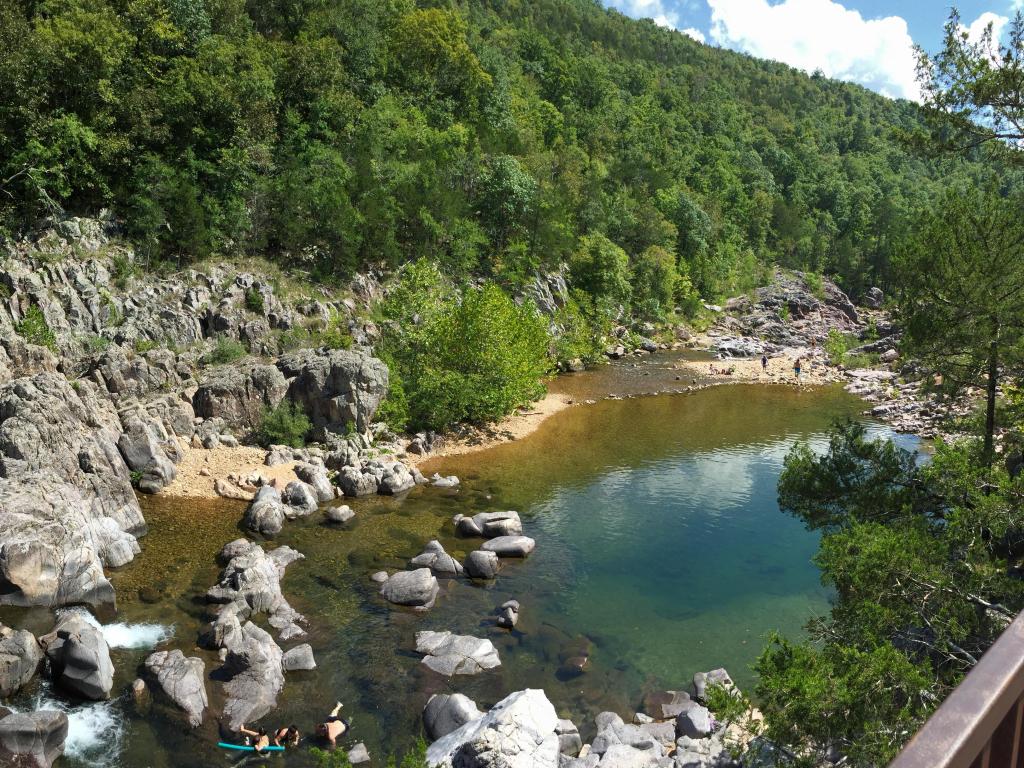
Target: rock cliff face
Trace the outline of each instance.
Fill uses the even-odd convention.
[[[78,602],[94,604],[114,601],[113,590],[103,573],[103,565],[118,566],[130,561],[139,550],[135,537],[145,533],[145,522],[131,485],[131,474],[117,446],[122,427],[111,405],[86,384],[76,390],[59,374],[46,373],[15,380],[0,387],[0,529],[6,533],[0,541],[0,603],[27,605],[58,605]]]

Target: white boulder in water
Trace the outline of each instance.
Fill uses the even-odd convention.
[[[452,768],[455,762],[462,768],[558,768],[559,758],[558,718],[554,708],[542,690],[527,689],[509,695],[482,717],[469,722],[435,742],[427,749],[426,764],[440,768]]]
[[[197,727],[201,724],[204,711],[209,703],[205,686],[205,667],[202,659],[195,657],[186,658],[182,651],[176,649],[171,651],[160,651],[152,654],[145,660],[144,665],[147,671],[155,680],[160,689],[181,709],[188,715],[189,722],[192,727]]]
[[[467,636],[454,635],[450,632],[421,631],[416,633],[416,652],[425,654],[423,662],[427,667],[443,675],[450,676],[457,674],[474,675],[488,669],[500,666],[500,658],[496,649],[490,640]]]
[[[0,765],[26,766],[33,765],[39,768],[49,768],[63,753],[69,730],[69,719],[64,713],[56,711],[39,711],[30,713],[12,713],[0,719]]]

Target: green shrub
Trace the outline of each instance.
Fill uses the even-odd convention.
[[[127,253],[118,249],[112,255],[111,260],[113,284],[120,289],[126,288],[131,279],[140,273],[139,267]]]
[[[260,443],[266,446],[274,444],[287,445],[296,448],[304,446],[306,436],[312,427],[311,422],[299,405],[287,399],[281,402],[278,406],[266,409],[263,414],[256,435]]]
[[[158,347],[159,345],[157,341],[149,339],[138,338],[134,342],[134,349],[137,354],[143,354]]]
[[[848,342],[845,336],[836,329],[830,329],[826,340],[824,344],[824,348],[829,358],[830,363],[834,365],[843,364],[848,347]]]
[[[571,258],[569,263],[571,284],[576,287],[589,293],[596,301],[613,305],[628,304],[631,296],[629,261],[625,251],[600,233],[581,237],[578,248]]]
[[[818,272],[809,272],[804,273],[804,280],[809,290],[817,299],[825,299],[825,292],[823,278]]]
[[[310,749],[310,754],[316,762],[317,768],[351,768],[351,764],[348,758],[347,750],[340,748],[328,751],[314,747]]]
[[[318,346],[325,347],[329,349],[350,349],[354,342],[347,325],[343,323],[341,316],[336,316],[331,319],[326,328],[317,335]]]
[[[543,394],[541,379],[549,370],[547,325],[531,305],[519,306],[495,284],[466,289],[461,297],[430,278],[430,270],[419,265],[410,272],[422,291],[403,280],[381,308],[386,323],[383,350],[393,360],[392,370],[398,372],[408,404],[409,425],[414,428],[442,429],[456,422],[484,423],[494,421]],[[394,301],[396,295],[403,295],[406,301]]]
[[[42,311],[38,305],[32,305],[26,312],[24,317],[15,327],[16,332],[25,339],[27,343],[45,347],[55,353],[58,351],[55,335],[50,328]]]
[[[376,414],[375,418],[389,426],[393,431],[400,433],[404,431],[409,421],[409,404],[399,370],[392,357],[383,351],[379,356],[389,368],[389,382],[388,391]]]
[[[555,361],[563,364],[578,358],[588,364],[593,363],[602,357],[603,350],[600,340],[609,330],[602,314],[595,311],[591,300],[587,294],[575,290],[566,304],[556,312],[553,322],[557,330],[553,345]]]
[[[678,278],[675,267],[675,259],[673,255],[660,246],[650,246],[634,262],[632,270],[632,293],[634,310],[639,316],[654,320],[664,319],[674,306],[674,295]]]
[[[106,350],[110,345],[112,343],[110,339],[99,335],[90,335],[85,338],[83,343],[86,351],[90,353],[97,353]]]
[[[239,341],[228,337],[220,337],[217,341],[213,349],[204,357],[204,361],[208,364],[224,364],[229,363],[244,357],[247,353],[245,346]]]
[[[264,313],[265,303],[263,293],[254,286],[246,290],[244,297],[246,309],[253,313],[260,314]]]

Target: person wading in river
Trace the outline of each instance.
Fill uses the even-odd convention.
[[[277,730],[274,737],[274,745],[288,748],[298,746],[300,738],[299,732],[296,726],[293,724],[286,728],[282,727]]]
[[[243,723],[239,729],[240,733],[252,738],[251,746],[254,748],[255,752],[260,753],[270,745],[270,740],[264,728],[260,728],[256,731],[248,730]]]
[[[346,733],[349,727],[349,722],[341,719],[339,713],[343,706],[342,702],[338,702],[325,721],[317,726],[317,734],[322,738],[327,741],[330,746],[335,746],[338,739]]]

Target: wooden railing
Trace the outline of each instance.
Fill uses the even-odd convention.
[[[1024,768],[1024,613],[1021,613],[988,650],[973,669],[943,703],[891,764],[889,768]]]

